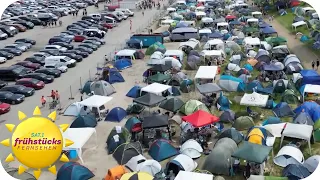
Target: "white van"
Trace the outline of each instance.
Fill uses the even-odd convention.
[[[133,12],[128,9],[127,9],[118,8],[114,10],[116,11],[120,11],[124,13],[124,15],[131,17],[135,16],[134,15],[134,12]]]
[[[101,18],[101,14],[90,14],[87,16],[94,18],[92,19],[101,20],[102,16]]]
[[[61,65],[66,66],[69,68],[77,66],[76,65],[76,60],[70,58],[66,56],[51,56],[46,58],[45,59],[45,64],[48,65],[54,65],[52,64],[57,65],[59,63],[61,63]]]

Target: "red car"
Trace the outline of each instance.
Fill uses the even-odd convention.
[[[75,35],[74,38],[75,43],[76,42],[80,42],[84,41],[87,37],[88,36],[82,35]]]
[[[100,23],[100,25],[108,29],[112,29],[113,27],[111,24],[107,23]]]
[[[6,103],[0,102],[0,114],[4,114],[10,111],[11,107],[11,105]]]
[[[27,87],[33,88],[37,90],[39,90],[45,87],[45,83],[42,81],[36,79],[30,78],[24,78],[20,79],[16,81],[16,85],[23,85]]]
[[[20,65],[24,67],[29,68],[33,70],[36,70],[40,68],[41,66],[41,64],[35,63],[33,63],[29,61],[23,61],[16,63],[16,65]]]

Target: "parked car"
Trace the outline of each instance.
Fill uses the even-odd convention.
[[[41,52],[47,53],[53,56],[57,56],[61,53],[57,50],[50,49],[52,50],[47,49],[43,49],[38,52]]]
[[[68,25],[66,29],[68,30],[71,29],[80,29],[78,30],[84,29],[84,28],[80,26],[75,24],[70,24],[72,25]]]
[[[77,50],[89,53],[90,54],[94,53],[93,52],[93,49],[82,46],[79,46],[77,47],[73,50]]]
[[[18,39],[14,42],[18,42],[29,43],[33,45],[37,44],[36,43],[36,41],[31,39],[25,38],[21,38],[23,39]]]
[[[27,48],[27,49],[31,49],[32,48],[32,44],[28,43],[19,42],[15,42],[14,44],[18,44],[24,46],[28,47]]]
[[[39,69],[41,66],[42,65],[38,63],[34,63],[29,61],[21,61],[17,63],[16,64],[16,65],[20,65],[25,67],[28,68],[32,69],[33,70]]]
[[[34,88],[35,90],[39,90],[44,88],[45,87],[45,83],[44,82],[37,79],[31,78],[23,78],[21,79],[20,79],[16,81],[16,85],[25,85],[23,86]]]
[[[85,40],[96,41],[101,43],[101,45],[104,45],[106,43],[104,39],[102,39],[95,37],[89,37]]]
[[[60,52],[66,52],[68,49],[59,45],[47,45],[43,48],[46,50],[58,50]]]
[[[85,40],[81,43],[86,43],[96,45],[98,47],[102,46],[100,45],[102,44],[98,41],[92,40],[86,40],[88,39]]]
[[[24,26],[28,29],[33,29],[34,28],[34,24],[31,22],[29,22],[21,20],[19,21],[15,21],[15,23],[20,24]]]
[[[10,104],[5,103],[1,102],[0,103],[0,115],[3,114],[4,114],[10,111],[11,107]]]
[[[111,24],[109,23],[104,22],[100,23],[100,25],[108,29],[112,29],[114,26]]]
[[[81,42],[87,38],[87,36],[83,35],[75,35],[74,37],[74,41],[77,42]]]
[[[88,26],[92,26],[93,24],[93,23],[85,20],[82,20],[78,21],[78,22],[88,25]]]
[[[44,82],[44,83],[49,84],[47,83],[52,83],[54,80],[54,76],[43,74],[45,73],[31,73],[27,74],[21,77],[24,78],[32,78],[37,79]]]
[[[31,69],[23,67],[24,66],[16,65],[11,65],[13,66],[5,67],[1,67],[0,70],[0,79],[7,81],[15,81],[15,80],[20,78],[24,75],[31,72]]]
[[[27,51],[28,47],[21,44],[8,44],[10,45],[6,45],[5,48],[18,49],[22,51],[23,52]]]
[[[15,56],[13,54],[5,51],[0,51],[0,56],[3,57],[4,57],[8,60],[13,58]]]
[[[27,87],[22,85],[10,85],[6,86],[0,89],[0,92],[4,91],[8,91],[15,94],[21,94],[27,97],[32,96],[35,92],[34,88]]]
[[[56,42],[62,42],[71,43],[72,42],[72,38],[71,40],[64,37],[58,36],[50,38],[48,44],[52,44]]]
[[[6,86],[7,84],[8,86],[8,83],[4,81],[0,80],[0,88],[2,88]]]
[[[43,66],[45,63],[44,58],[45,60],[45,57],[35,56],[30,56],[32,57],[28,57],[23,61],[28,62],[35,63],[36,64],[40,64],[40,66]]]
[[[8,35],[2,31],[0,29],[0,40],[4,40],[8,38]]]
[[[51,55],[45,52],[37,52],[32,55],[34,56],[44,58],[51,56]]]
[[[59,46],[67,48],[67,50],[71,50],[75,47],[73,45],[63,42],[56,42],[51,45],[59,45]]]
[[[1,49],[0,50],[0,51],[4,51],[12,54],[16,56],[20,56],[22,53],[22,51],[18,49],[14,48],[3,48]]]
[[[4,57],[0,57],[0,62],[1,64],[6,62],[8,60]]]
[[[66,56],[77,61],[77,62],[81,62],[83,59],[83,57],[79,55],[77,55],[73,53],[64,52],[66,53],[61,53],[61,56]]]
[[[90,27],[86,24],[80,22],[76,22],[72,24],[79,26],[83,28],[87,28]]]
[[[15,94],[11,92],[7,91],[0,91],[0,101],[3,102],[10,104],[18,104],[24,101],[25,97],[24,95],[20,94]]]
[[[34,18],[30,18],[26,16],[21,16],[20,19],[31,22],[35,25],[37,26],[38,25],[42,25],[42,21],[40,19]]]
[[[20,32],[24,32],[28,29],[26,27],[20,24],[12,23],[13,24],[8,24],[9,26],[13,26],[14,27]]]
[[[94,50],[95,52],[98,48],[99,47],[93,44],[86,43],[82,43],[77,46],[83,47],[90,48]]]
[[[74,53],[74,54],[82,56],[84,58],[88,57],[89,55],[89,53],[77,50],[73,50],[75,49],[66,51],[68,53]]]
[[[84,30],[75,29],[71,29],[73,28],[67,30],[74,33],[74,35],[81,35],[83,31]]]
[[[61,76],[61,71],[57,69],[49,68],[42,68],[37,70],[36,69],[35,73],[42,73],[48,75],[54,76],[56,78]]]
[[[8,37],[13,37],[15,35],[14,31],[10,30],[10,28],[6,25],[0,25],[0,30],[8,35]]]
[[[108,32],[108,28],[98,24],[95,24],[91,26],[88,28],[93,29],[97,29],[106,33]]]

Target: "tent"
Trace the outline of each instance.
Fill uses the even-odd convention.
[[[132,66],[132,63],[130,59],[122,58],[123,59],[119,59],[115,61],[114,66],[119,70],[123,70]]]
[[[208,35],[208,38],[217,39],[219,39],[223,37],[223,34],[217,31],[215,32],[214,32]]]
[[[148,93],[140,97],[134,99],[133,102],[135,102],[135,103],[150,107],[153,106],[154,106],[160,103],[165,100],[166,100],[166,98],[161,96],[156,95],[151,93]]]
[[[258,164],[262,164],[263,162],[267,160],[267,158],[270,153],[272,149],[272,147],[250,143],[251,142],[244,141],[242,145],[232,154],[232,157],[239,159],[245,160],[249,162],[253,162]]]
[[[283,169],[282,174],[283,176],[287,177],[291,180],[298,180],[306,178],[312,174],[308,171],[309,170],[302,165],[300,164],[290,164]]]
[[[257,80],[254,80],[252,81],[246,85],[246,91],[250,92],[254,92],[266,94],[272,94],[273,92],[273,87],[263,87],[263,86],[261,82]]]
[[[235,114],[232,110],[228,109],[222,112],[224,113],[221,114],[219,118],[220,120],[220,122],[227,123],[233,123],[233,122],[235,119]]]
[[[83,106],[77,102],[73,102],[75,103],[70,104],[65,110],[63,114],[65,116],[75,116],[77,117],[78,115],[82,115],[86,114],[83,109]]]
[[[107,145],[106,150],[108,151],[108,155],[109,154],[113,153],[116,148],[124,143],[128,142],[130,139],[131,134],[129,133],[127,129],[121,127],[121,126],[117,126],[113,128],[108,136],[107,141],[106,140]]]
[[[274,157],[273,162],[277,165],[283,167],[285,167],[291,164],[300,164],[304,163],[304,157],[302,153],[299,148],[298,148],[294,145],[288,145],[283,147],[279,150],[279,151],[277,155]]]
[[[221,93],[223,92],[220,92],[220,95],[218,99],[217,100],[217,109],[221,111],[224,111],[230,109],[230,102],[228,98]]]
[[[233,127],[236,129],[240,131],[249,129],[250,128],[253,126],[254,126],[254,122],[252,118],[248,116],[240,116],[242,117],[238,117],[235,121],[234,120]]]
[[[305,102],[294,110],[295,113],[298,114],[303,111],[304,111],[310,115],[313,121],[313,122],[317,122],[320,118],[320,107],[316,102],[310,101],[306,101],[308,102]]]
[[[193,172],[191,171],[195,170],[198,165],[193,159],[188,156],[183,154],[180,154],[177,156],[172,160],[168,162],[166,166],[165,173],[168,174],[171,172],[169,171],[173,171],[173,174],[177,175],[180,172],[178,171],[182,171]]]
[[[262,123],[263,127],[264,125],[273,124],[277,124],[282,123],[281,119],[277,117],[269,117],[264,121]]]
[[[126,166],[130,171],[134,172],[138,171],[137,168],[137,166],[141,163],[142,163],[147,160],[143,155],[139,154],[139,155],[133,157],[125,164],[125,168]]]
[[[229,75],[221,75],[219,81],[219,85],[223,90],[228,91],[239,92],[243,92],[245,86],[243,80]]]
[[[260,28],[270,27],[271,25],[263,21],[261,23],[260,21],[258,25],[259,27]]]
[[[134,86],[130,89],[126,95],[128,97],[134,98],[138,98],[140,95],[141,87],[136,85],[137,86]]]
[[[267,102],[269,97],[268,95],[264,95],[254,92],[251,94],[247,94],[247,93],[241,98],[240,105],[250,106],[265,107],[266,107]]]
[[[131,158],[140,154],[142,154],[142,148],[140,143],[138,142],[132,142],[130,143],[124,143],[117,147],[113,153],[113,157],[117,162],[118,164],[123,165],[127,163]]]
[[[160,83],[164,83],[168,82],[171,78],[171,77],[170,75],[166,75],[161,73],[156,73],[158,74],[153,75],[149,77],[148,76],[148,81],[151,83],[155,83],[153,82]]]
[[[243,67],[250,72],[252,72],[254,70],[252,66],[253,65],[247,64],[246,63]]]
[[[169,158],[178,154],[179,154],[178,150],[168,141],[163,139],[158,139],[151,144],[148,152],[151,157],[155,160],[159,162]]]
[[[147,160],[144,156],[140,155],[139,155],[132,158],[126,163],[126,167],[132,171],[133,172],[145,172],[153,176],[154,176],[158,173],[162,171],[162,169],[160,163],[154,160]]]
[[[210,172],[214,174],[226,175],[230,175],[230,169],[233,164],[234,164],[234,160],[231,156],[236,150],[237,149],[237,145],[232,139],[228,138],[223,138],[218,140],[212,150],[212,151],[207,157],[205,161],[202,169]]]
[[[265,71],[272,71],[270,72],[278,71],[282,71],[283,69],[283,67],[280,67],[275,64],[263,64],[262,69]]]
[[[260,30],[261,33],[264,34],[269,35],[270,34],[274,34],[278,32],[272,27],[270,25],[269,27],[265,27],[261,29]]]
[[[208,83],[204,84],[200,84],[202,85],[198,84],[196,86],[197,88],[201,94],[214,93],[218,92],[222,90],[217,84],[213,83]]]
[[[89,127],[93,128],[97,126],[97,122],[96,118],[92,115],[88,114],[89,115],[80,115],[74,120],[70,126],[70,128],[82,128]]]
[[[314,155],[310,157],[303,163],[303,166],[307,168],[309,172],[313,173],[317,168],[319,165],[320,159],[320,155]]]
[[[140,120],[135,117],[130,117],[132,118],[129,118],[126,122],[124,127],[130,132],[132,133],[133,132],[138,132],[142,131],[142,124]]]
[[[190,115],[182,117],[182,120],[187,122],[191,124],[194,127],[201,127],[209,125],[215,123],[219,121],[219,118],[215,116],[214,116],[207,112],[202,110],[199,110]]]
[[[180,99],[176,97],[172,97],[174,98],[170,98],[165,101],[162,102],[159,106],[160,108],[173,112],[177,112],[184,104],[184,102]]]
[[[94,94],[95,95],[106,96],[110,96],[112,94],[116,92],[113,86],[109,83],[105,81],[101,80],[100,81],[96,81],[91,84],[90,89],[92,93],[93,90]]]
[[[299,101],[299,97],[296,95],[292,89],[287,89],[282,95],[282,102],[285,102],[289,104],[297,104],[301,101]]]
[[[200,110],[207,111],[205,112],[210,112],[210,110],[201,102],[197,100],[191,100],[187,101],[180,109],[180,112],[186,115],[188,115],[192,114],[197,111]]]
[[[87,168],[75,162],[68,162],[64,164],[63,164],[57,173],[57,180],[67,180],[65,179],[72,180],[89,179],[93,178],[95,175]]]
[[[131,39],[126,42],[126,43],[129,48],[141,49],[143,45],[143,42],[141,40],[137,39]]]
[[[248,131],[247,135],[245,139],[247,141],[254,144],[265,145],[266,145],[267,134],[267,130],[262,127],[251,127]]]
[[[176,176],[174,180],[189,180],[194,179],[209,180],[213,180],[213,177],[215,177],[211,174],[206,174],[194,172],[180,171],[179,172]]]
[[[255,55],[255,59],[259,61],[259,62],[263,62],[268,63],[271,61],[271,58],[268,51],[264,50],[259,50],[256,56]]]
[[[200,157],[202,152],[203,152],[203,148],[201,146],[197,141],[193,139],[190,139],[185,142],[184,142],[180,148],[180,153],[188,156],[193,159],[198,158]]]
[[[112,84],[120,82],[125,82],[125,81],[123,77],[118,70],[114,69],[108,69],[108,70],[103,72],[103,74],[106,74],[105,78],[104,76],[105,81],[110,82],[108,83]]]
[[[112,109],[107,115],[105,119],[105,121],[108,121],[119,122],[127,116],[127,114],[126,110],[122,109],[124,108],[118,107],[116,107]]]
[[[278,80],[273,81],[274,94],[275,93],[284,93],[288,86],[288,82],[289,84],[288,80],[280,79]]]
[[[312,119],[308,113],[301,111],[303,112],[301,112],[298,114],[297,115],[293,120],[293,123],[300,124],[304,124],[313,126],[314,124],[313,120]]]
[[[134,172],[130,173],[127,173],[122,176],[120,180],[152,180],[154,179],[153,176],[152,176],[149,174],[145,172]]]
[[[290,117],[294,116],[294,112],[292,111],[290,106],[285,102],[281,102],[279,103],[273,108],[273,112],[275,115],[276,116],[282,118],[280,117],[284,117],[288,116]]]
[[[143,117],[142,126],[144,130],[146,129],[159,128],[164,127],[168,127],[168,117],[169,116],[160,114],[156,114],[154,115]]]
[[[82,95],[83,93],[90,94],[91,93],[90,86],[91,88],[92,81],[87,81],[84,85],[81,91]]]
[[[164,52],[166,51],[166,49],[164,45],[159,42],[157,42],[147,48],[146,53],[145,51],[145,55],[150,55],[157,51]]]
[[[124,166],[120,165],[114,167],[110,169],[109,168],[106,176],[104,179],[105,180],[118,180],[122,175],[126,173],[126,170]]]
[[[219,139],[225,138],[229,138],[235,141],[236,144],[239,144],[244,139],[240,132],[233,128],[229,128],[231,129],[226,129],[219,135]]]

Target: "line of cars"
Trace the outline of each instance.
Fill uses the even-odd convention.
[[[8,60],[11,59],[16,56],[20,56],[23,53],[27,51],[27,50],[32,48],[32,46],[36,44],[36,41],[30,39],[26,39],[22,38],[23,39],[17,39],[13,44],[9,44],[5,46],[6,47],[0,49],[0,63],[4,63]]]

